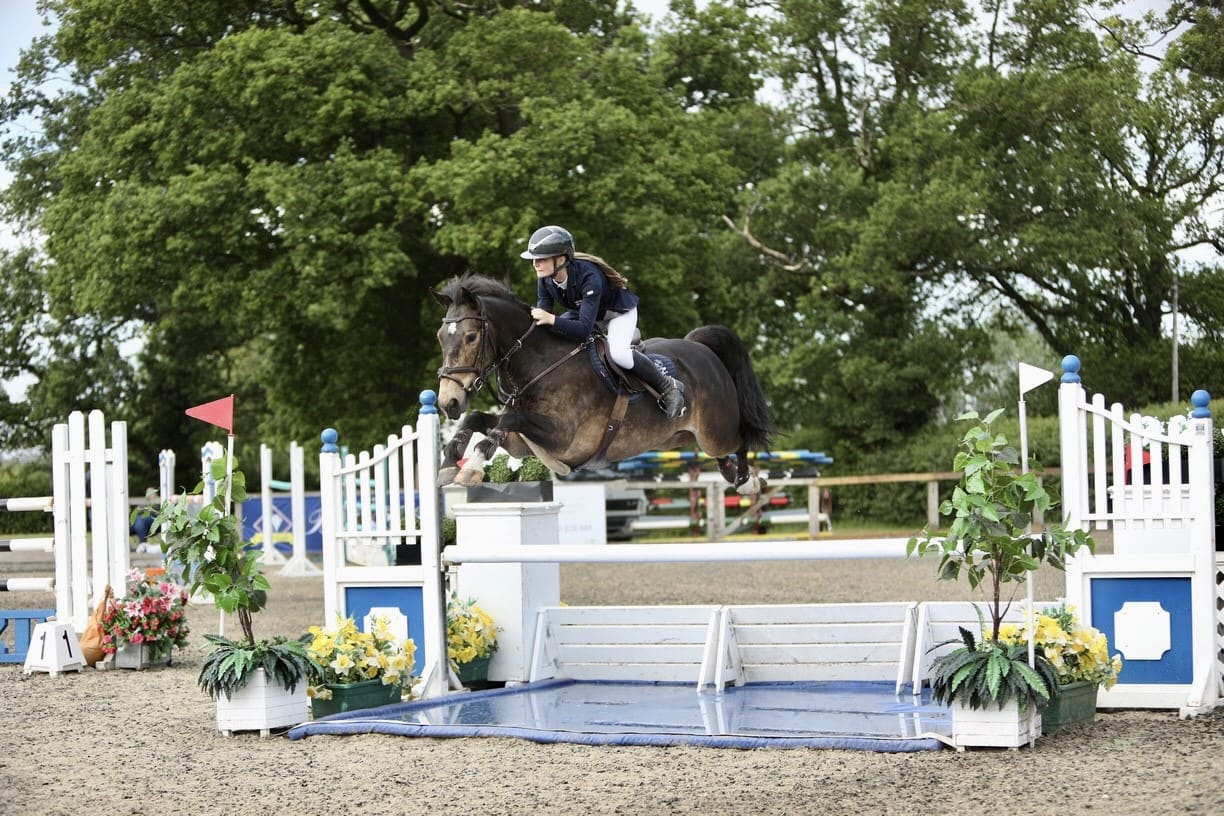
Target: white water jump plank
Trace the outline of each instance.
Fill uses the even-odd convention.
[[[899,688],[911,667],[916,604],[904,602],[844,604],[725,606],[718,652],[721,656],[713,681],[718,690],[728,684],[795,681],[893,681]]]
[[[455,545],[443,549],[443,560],[452,563],[651,563],[674,562],[726,562],[874,558],[900,558],[906,555],[907,538],[766,541],[746,543],[680,543],[571,546],[529,545],[507,548],[490,545]]]

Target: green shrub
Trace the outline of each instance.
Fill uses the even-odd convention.
[[[518,474],[519,481],[546,481],[550,480],[552,475],[550,469],[540,460],[536,457],[532,456],[528,456],[522,460]]]
[[[509,456],[504,453],[497,454],[486,466],[485,471],[487,480],[494,483],[503,483],[515,481],[515,472],[510,468],[509,461]]]

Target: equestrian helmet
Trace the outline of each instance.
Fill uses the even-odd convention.
[[[574,254],[574,239],[570,232],[560,226],[551,225],[542,227],[534,232],[529,239],[527,249],[519,256],[524,259],[539,259],[563,255],[568,259],[572,259]]]

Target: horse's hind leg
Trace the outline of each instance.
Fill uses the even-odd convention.
[[[727,481],[735,486],[738,494],[745,495],[755,495],[765,490],[766,486],[765,480],[750,471],[746,449],[742,449],[737,452],[734,462],[730,457],[724,457],[717,460],[720,472]]]

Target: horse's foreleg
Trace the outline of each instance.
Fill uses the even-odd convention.
[[[487,434],[497,423],[498,417],[486,412],[469,412],[459,425],[449,441],[442,448],[443,458],[439,472],[439,485],[446,485],[456,481],[459,473],[458,462],[464,455],[475,433]]]
[[[454,483],[467,486],[481,483],[484,478],[484,465],[493,458],[498,449],[508,444],[508,439],[513,436],[499,427],[490,429],[486,433],[486,437],[474,446],[463,467],[455,478]]]

